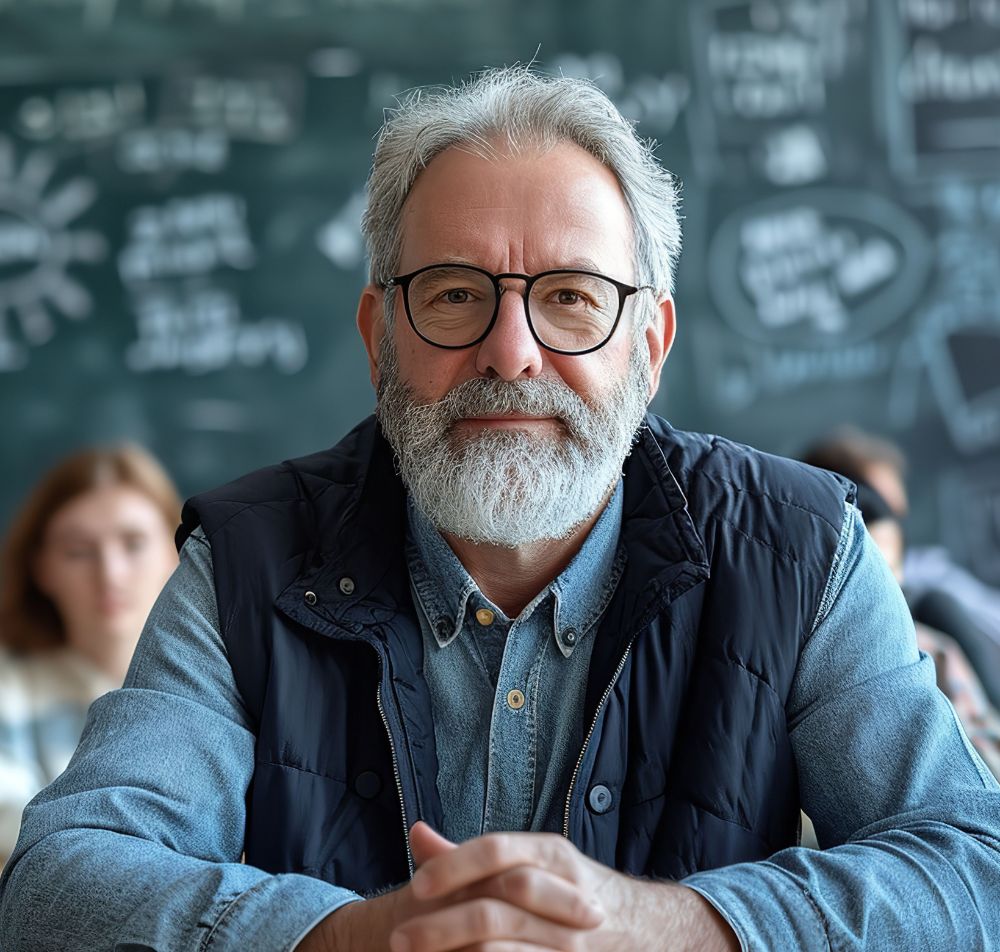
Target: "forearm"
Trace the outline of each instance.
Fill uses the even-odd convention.
[[[0,908],[0,932],[6,952],[90,952],[127,945],[138,949],[197,949],[232,952],[248,948],[286,949],[321,916],[354,895],[317,880],[297,875],[274,876],[240,863],[214,863],[177,854],[160,845],[107,830],[73,830],[50,834],[15,860],[4,886]]]
[[[381,894],[375,898],[343,905],[316,925],[295,948],[295,952],[376,952],[388,952],[390,936],[395,927],[418,913],[417,905],[404,887]]]
[[[607,952],[619,952],[640,948],[656,952],[738,952],[740,944],[735,932],[710,902],[697,892],[680,884],[629,880],[629,900],[614,918],[623,927],[620,935],[611,937],[599,947]]]
[[[764,862],[741,864],[695,874],[682,882],[707,897],[726,916],[748,952],[778,949],[807,952],[817,949],[861,950],[871,948],[920,948],[948,952],[955,949],[991,948],[1000,932],[1000,913],[995,896],[996,883],[1000,880],[1000,843],[983,830],[977,836],[941,821],[929,820],[882,832],[826,851],[797,848],[782,851]]]

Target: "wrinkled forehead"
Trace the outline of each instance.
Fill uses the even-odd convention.
[[[399,269],[404,272],[436,260],[467,260],[487,267],[537,270],[568,265],[569,260],[589,259],[614,276],[628,281],[633,276],[631,220],[623,193],[614,172],[575,143],[562,140],[538,146],[508,147],[501,143],[463,143],[447,148],[434,157],[416,179],[404,203],[401,222],[402,256]]]

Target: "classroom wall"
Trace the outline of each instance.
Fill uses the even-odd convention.
[[[275,460],[331,444],[374,405],[353,313],[365,270],[359,230],[365,174],[382,111],[408,86],[457,80],[486,65],[535,59],[539,68],[593,78],[659,147],[658,155],[683,181],[686,244],[678,278],[679,334],[655,408],[680,426],[709,430],[790,455],[833,424],[849,420],[896,439],[911,457],[915,540],[941,540],[985,578],[1000,583],[1000,0],[729,0],[602,2],[581,0],[0,0],[0,523],[43,467],[80,442],[138,438],[163,457],[187,494]]]

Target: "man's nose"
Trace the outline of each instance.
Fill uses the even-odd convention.
[[[528,321],[523,293],[523,282],[515,279],[512,286],[504,286],[500,297],[496,321],[486,339],[479,345],[476,358],[476,369],[485,376],[495,376],[504,380],[514,380],[522,377],[533,378],[539,375],[544,367],[542,349],[532,334]]]

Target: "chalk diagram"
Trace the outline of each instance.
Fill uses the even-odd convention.
[[[0,372],[20,370],[28,364],[30,349],[45,344],[56,335],[56,313],[76,322],[89,316],[94,305],[87,289],[70,275],[69,268],[75,264],[94,264],[105,260],[108,250],[104,237],[95,230],[73,227],[73,223],[97,200],[97,189],[92,181],[81,176],[53,186],[57,164],[50,152],[34,148],[19,162],[11,139],[0,134]]]
[[[944,223],[937,236],[935,278],[932,294],[915,315],[912,335],[898,357],[892,376],[890,392],[890,419],[901,430],[916,425],[921,411],[920,396],[925,378],[955,447],[967,457],[1000,446],[1000,232],[1000,181],[973,186],[946,182],[930,195]]]
[[[895,428],[906,429],[917,423],[920,384],[926,372],[932,393],[954,445],[963,454],[972,455],[1000,445],[1000,317],[986,301],[981,308],[957,307],[953,301],[941,300],[920,315],[915,334],[901,353],[893,372],[890,394],[890,418]]]
[[[713,299],[722,317],[739,335],[754,342],[786,347],[838,347],[869,338],[901,319],[920,294],[932,251],[921,224],[901,207],[876,194],[848,188],[811,188],[782,193],[739,209],[721,223],[710,245],[708,273],[717,277],[709,284]]]

